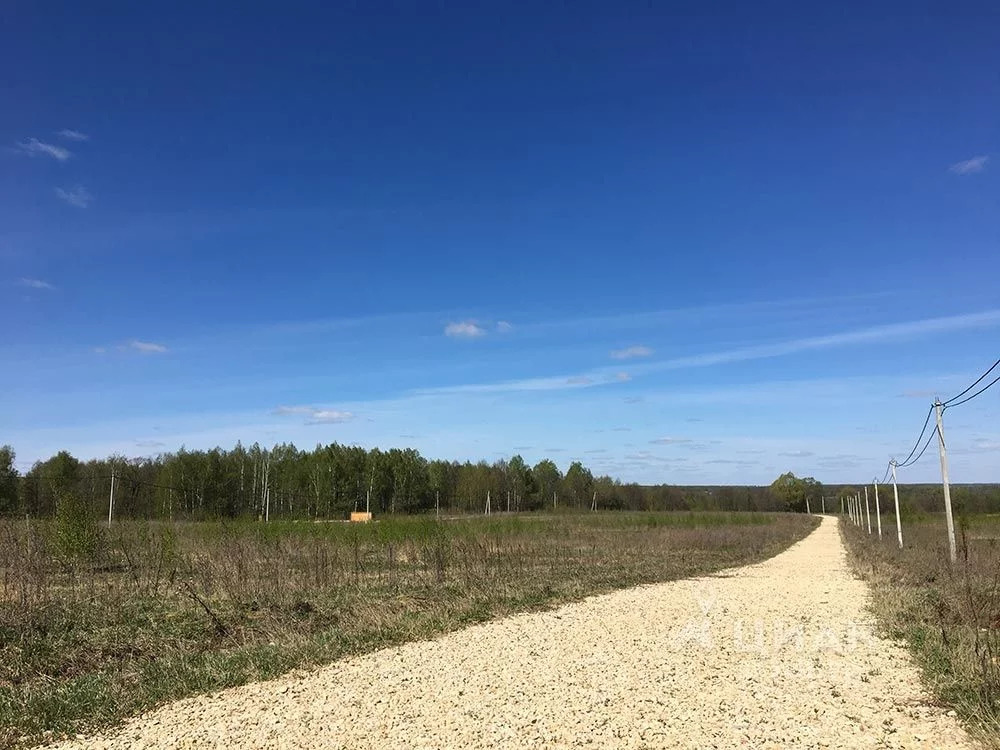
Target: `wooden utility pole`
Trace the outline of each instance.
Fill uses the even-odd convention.
[[[111,480],[110,497],[109,501],[108,520],[108,527],[110,528],[112,521],[114,502],[115,489],[116,477],[114,469],[112,467]]]
[[[956,545],[949,481],[946,448],[943,432],[943,407],[939,399],[935,399],[934,405],[936,416],[939,451],[948,535],[950,562],[955,563],[957,558]]]
[[[877,531],[880,541],[882,537],[881,517],[878,490],[878,481],[874,479],[874,489],[876,509]]]
[[[439,519],[440,517],[440,505],[439,490],[436,490],[435,495],[435,502],[436,518]]]
[[[897,530],[898,545],[901,550],[903,547],[903,540],[901,528],[900,510],[897,485],[896,470],[896,463],[894,459],[891,463],[891,472],[894,495],[894,502]]]
[[[872,531],[871,519],[870,510],[870,506],[867,483],[864,488],[865,500],[865,506],[867,521],[867,526],[868,534],[871,535]]]

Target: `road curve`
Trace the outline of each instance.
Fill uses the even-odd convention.
[[[591,598],[546,612],[520,615],[472,627],[437,638],[347,659],[315,670],[174,703],[130,721],[113,734],[61,743],[60,748],[443,748],[543,747],[548,748],[971,748],[976,747],[951,715],[935,705],[920,686],[918,671],[902,648],[872,635],[865,584],[850,575],[834,518],[827,517],[812,535],[766,562],[693,579],[640,587]]]

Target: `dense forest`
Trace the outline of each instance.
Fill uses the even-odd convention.
[[[753,511],[806,510],[802,491],[811,495],[813,511],[820,510],[819,496],[827,496],[827,510],[839,510],[839,496],[855,492],[855,487],[823,486],[809,478],[794,498],[778,483],[792,475],[784,475],[771,486],[644,486],[595,475],[579,462],[572,462],[564,473],[549,459],[530,466],[519,456],[489,464],[426,459],[413,449],[370,450],[335,443],[306,451],[286,443],[270,448],[237,444],[233,449],[182,450],[149,458],[126,458],[119,456],[83,462],[63,451],[19,476],[10,446],[0,447],[0,515],[52,516],[61,498],[71,497],[86,504],[96,513],[107,510],[114,475],[116,517],[188,519],[237,518],[340,519],[352,511],[369,509],[376,514],[433,512],[438,506],[443,513],[484,513],[488,501],[493,512],[578,509],[693,510]],[[1000,487],[995,485],[958,486],[952,491],[958,507],[973,512],[1000,510]],[[900,490],[904,511],[935,511],[940,504],[940,485],[913,485]],[[891,510],[891,494],[887,487],[883,508]]]

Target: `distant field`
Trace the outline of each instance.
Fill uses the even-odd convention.
[[[891,636],[904,639],[923,668],[928,685],[942,700],[954,707],[991,747],[1000,747],[1000,515],[967,515],[956,519],[958,563],[950,565],[944,516],[920,516],[904,519],[904,550],[897,549],[894,518],[883,518],[884,541],[878,544],[877,537],[847,522],[841,524],[858,572],[872,584],[875,614]]]
[[[674,579],[764,559],[806,535],[818,522],[803,515],[719,513],[600,513],[547,516],[478,517],[439,523],[427,518],[398,518],[368,524],[254,523],[121,524],[97,536],[69,537],[52,523],[0,522],[0,744],[21,744],[109,724],[171,699],[271,677],[295,668],[426,636],[517,611],[536,609],[625,586]]]

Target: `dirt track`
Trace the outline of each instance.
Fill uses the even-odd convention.
[[[78,740],[59,747],[380,748],[483,748],[516,747],[671,748],[885,747],[974,748],[953,717],[932,706],[908,657],[897,645],[872,637],[864,584],[849,575],[834,518],[825,518],[817,531],[782,554],[763,563],[705,577],[620,591],[543,613],[523,615],[476,626],[438,638],[349,659],[315,671],[179,702],[130,721],[114,736]]]

